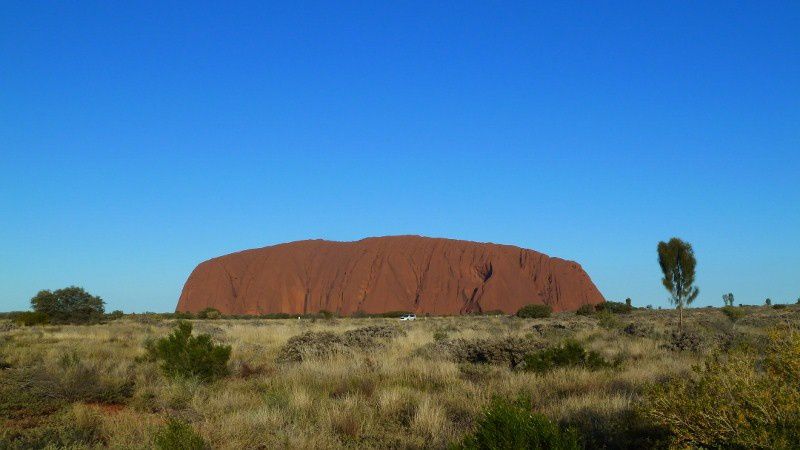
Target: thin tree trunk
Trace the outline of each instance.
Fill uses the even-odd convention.
[[[682,332],[682,323],[683,309],[682,305],[680,305],[678,306],[679,314],[679,332]]]

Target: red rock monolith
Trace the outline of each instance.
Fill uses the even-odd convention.
[[[243,251],[211,259],[198,265],[186,281],[176,309],[180,311],[196,312],[212,306],[224,314],[314,313],[323,310],[349,315],[356,312],[377,313],[392,311],[407,311],[440,315],[476,313],[500,310],[511,314],[526,304],[549,304],[555,311],[574,310],[584,304],[595,304],[605,301],[602,295],[579,264],[515,246],[416,236],[391,236],[365,239],[353,242],[336,242],[321,240],[308,240]]]

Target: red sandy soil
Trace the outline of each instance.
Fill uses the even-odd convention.
[[[312,313],[325,310],[346,315],[359,311],[374,313],[393,311],[408,311],[441,315],[475,313],[500,310],[511,314],[526,304],[549,304],[555,311],[574,310],[584,304],[595,304],[605,301],[602,295],[579,264],[514,246],[415,236],[373,237],[353,242],[336,242],[320,240],[299,241],[235,253],[211,259],[198,265],[190,275],[181,294],[176,310],[195,312],[211,306],[224,314]]]

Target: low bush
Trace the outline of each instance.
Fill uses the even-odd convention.
[[[719,309],[731,322],[735,323],[746,315],[746,310],[732,306],[725,306]]]
[[[171,318],[181,320],[190,320],[195,318],[195,317],[191,312],[185,311],[176,311],[175,313],[169,314],[167,315]]]
[[[596,312],[594,306],[590,304],[586,304],[582,305],[577,309],[575,313],[576,315],[587,316],[594,314]]]
[[[332,312],[324,309],[319,311],[317,315],[321,318],[324,319],[329,320],[335,318],[336,316],[337,315]]]
[[[461,339],[437,341],[426,345],[417,350],[416,354],[432,359],[446,358],[459,363],[486,364],[494,364],[506,366],[512,368],[519,366],[523,361],[526,355],[543,347],[542,343],[536,339],[509,336],[500,338],[488,339]]]
[[[612,450],[645,449],[653,450],[662,449],[668,449],[672,439],[669,430],[664,427],[653,423],[637,411],[625,409],[617,411],[613,410],[607,410],[598,404],[595,408],[587,407],[572,414],[564,420],[563,424],[573,428],[578,432],[584,449],[601,449]]]
[[[571,450],[581,448],[577,432],[570,428],[562,428],[541,414],[534,414],[526,407],[522,405],[499,400],[495,400],[478,421],[476,430],[464,440],[461,447],[465,449],[524,449]]]
[[[669,340],[661,346],[661,347],[671,351],[688,351],[696,353],[702,350],[705,344],[701,335],[691,331],[673,331],[670,336]]]
[[[115,310],[105,315],[105,319],[108,320],[116,320],[120,319],[124,317],[124,312],[120,310]]]
[[[50,323],[48,317],[45,313],[39,312],[34,311],[34,312],[27,311],[19,313],[14,316],[14,321],[21,325],[28,326],[38,325]]]
[[[622,323],[618,317],[614,314],[606,310],[600,310],[595,316],[597,320],[599,326],[605,329],[610,330],[617,330],[622,327]]]
[[[644,324],[637,322],[632,322],[627,325],[622,329],[623,333],[629,336],[636,337],[652,337],[655,333],[653,326],[650,324]]]
[[[210,335],[204,334],[192,337],[192,324],[184,321],[179,321],[173,333],[166,337],[154,342],[146,343],[148,354],[152,359],[160,361],[162,370],[167,377],[196,377],[203,381],[208,381],[225,376],[228,372],[227,364],[231,351],[231,346],[214,344]]]
[[[298,335],[291,337],[281,349],[278,354],[277,359],[278,362],[299,362],[308,359],[315,358],[326,357],[345,350],[339,335],[331,332],[322,332],[308,331]]]
[[[219,319],[223,317],[220,311],[214,308],[209,307],[204,309],[197,313],[197,319]]]
[[[341,335],[341,340],[342,344],[348,347],[364,350],[379,347],[383,345],[389,340],[405,334],[403,330],[394,326],[374,325],[347,331]]]
[[[354,350],[368,350],[382,347],[391,339],[406,334],[403,330],[393,326],[369,326],[347,331],[341,334],[337,334],[330,332],[318,332],[310,331],[291,337],[278,353],[277,362],[297,362],[312,358],[326,357],[338,353]]]
[[[175,419],[169,419],[166,425],[159,430],[154,437],[154,447],[160,450],[204,450],[211,447],[205,441],[188,423]]]
[[[545,349],[525,356],[524,361],[524,370],[542,373],[561,367],[582,367],[586,369],[594,370],[613,366],[598,353],[593,351],[588,351],[578,342],[574,340],[567,340],[561,345]]]
[[[524,306],[517,311],[516,316],[522,318],[546,318],[551,316],[552,312],[552,308],[550,305],[540,304],[530,304],[525,306]]]
[[[655,385],[648,394],[645,414],[655,423],[669,428],[676,440],[676,446],[712,448],[752,448],[777,449],[800,448],[800,333],[792,329],[773,333],[766,355],[753,352],[734,352],[726,359],[712,358],[687,377],[677,378],[665,385]]]
[[[610,301],[606,301],[596,305],[595,308],[597,312],[606,311],[613,314],[626,314],[630,313],[633,309],[631,305],[626,303]]]

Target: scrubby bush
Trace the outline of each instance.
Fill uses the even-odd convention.
[[[448,339],[449,335],[446,331],[442,330],[438,330],[433,333],[433,339],[438,342],[440,341],[444,341]]]
[[[222,315],[219,310],[209,307],[204,309],[197,313],[197,319],[221,319]]]
[[[771,308],[776,309],[783,309],[787,308],[787,305],[785,304],[775,304],[771,306],[773,307]]]
[[[105,320],[117,320],[123,317],[124,317],[124,312],[120,310],[115,310],[110,313],[106,314],[105,318],[107,319]]]
[[[332,319],[337,316],[333,312],[326,310],[323,309],[318,312],[318,316],[324,319],[328,320]]]
[[[622,327],[622,323],[618,317],[614,314],[606,310],[602,310],[596,314],[596,318],[599,326],[605,329],[610,330],[614,330],[618,329]]]
[[[14,316],[14,321],[21,325],[28,326],[38,325],[45,324],[49,323],[48,316],[41,312],[35,311],[33,312],[28,311],[19,313]]]
[[[43,290],[31,299],[31,304],[34,311],[45,315],[49,323],[72,323],[76,324],[89,323],[99,323],[104,317],[104,301],[99,297],[91,295],[82,288],[74,286],[53,291]]]
[[[388,340],[406,334],[403,330],[393,326],[369,326],[347,331],[341,334],[337,334],[330,332],[318,332],[310,331],[291,337],[278,353],[277,362],[297,362],[312,358],[326,357],[338,353],[354,350],[365,350],[374,349],[385,345]]]
[[[466,449],[496,449],[571,450],[580,448],[579,440],[576,430],[569,428],[563,429],[543,415],[531,413],[529,409],[522,405],[500,400],[495,400],[479,419],[476,430],[464,440],[462,447]]]
[[[665,385],[655,385],[649,394],[645,414],[656,423],[668,427],[676,439],[676,446],[712,448],[800,448],[800,333],[791,329],[773,333],[766,355],[754,352],[735,352],[726,359],[712,358],[700,367],[696,367],[689,377],[677,378]]]
[[[431,359],[438,359],[445,358],[460,363],[485,364],[494,364],[506,366],[512,368],[516,367],[522,363],[526,355],[542,348],[543,344],[536,339],[510,336],[490,339],[470,339],[440,340],[425,345],[417,350],[415,354]]]
[[[202,450],[210,448],[203,438],[188,423],[175,419],[169,419],[167,423],[158,431],[154,437],[154,447],[160,450]]]
[[[516,316],[522,318],[544,318],[549,317],[552,313],[552,308],[550,305],[540,304],[530,304],[525,306],[524,306],[517,311]]]
[[[644,324],[637,322],[632,322],[625,326],[622,330],[624,334],[635,337],[649,337],[655,334],[654,327],[650,324]]]
[[[524,359],[524,366],[525,370],[543,373],[561,367],[581,367],[592,370],[613,366],[598,353],[594,351],[588,351],[578,342],[574,340],[567,340],[561,345],[549,348],[527,355]]]
[[[383,313],[372,316],[375,316],[387,318],[399,318],[406,315],[413,314],[413,312],[409,311],[390,311]]]
[[[278,354],[277,359],[278,362],[297,362],[312,358],[325,357],[344,350],[340,336],[331,332],[322,332],[308,331],[298,335],[291,337],[281,349]]]
[[[725,306],[719,310],[732,322],[735,323],[746,315],[746,310],[732,306]]]
[[[589,304],[584,304],[579,307],[576,311],[576,315],[587,316],[589,316],[595,313],[595,308],[593,305]]]
[[[174,331],[168,336],[157,341],[146,344],[149,356],[153,359],[160,361],[163,372],[169,377],[196,377],[203,381],[208,381],[224,376],[228,373],[227,364],[231,351],[231,346],[214,344],[210,335],[204,334],[192,337],[192,324],[184,321],[179,321]]]
[[[704,346],[704,342],[702,336],[692,331],[673,331],[670,336],[669,340],[661,346],[661,347],[671,351],[688,351],[696,353],[700,351]]]
[[[613,314],[626,314],[630,313],[633,309],[631,305],[627,303],[618,302],[610,301],[606,301],[598,304],[594,308],[599,312],[606,311]]]

